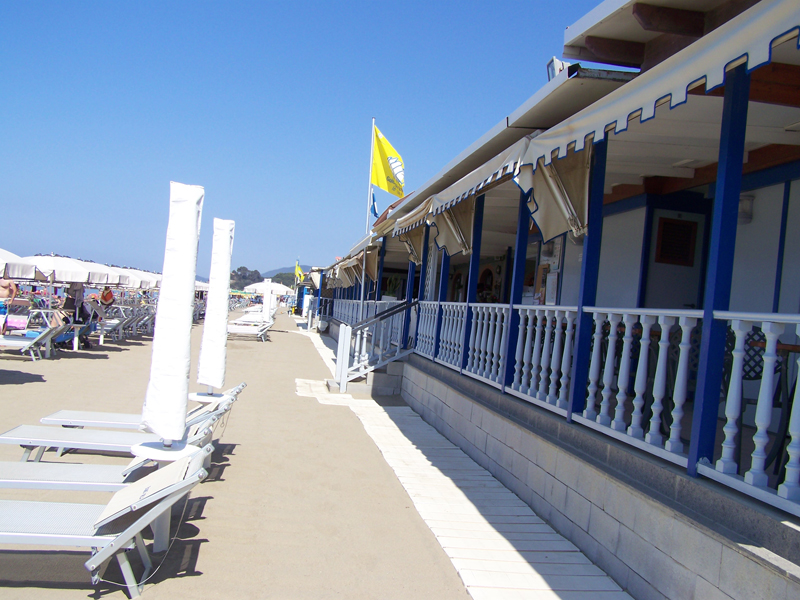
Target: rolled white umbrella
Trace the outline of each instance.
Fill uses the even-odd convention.
[[[199,358],[197,383],[208,386],[211,393],[211,388],[222,388],[225,382],[226,366],[228,304],[230,289],[231,258],[235,226],[234,221],[215,218],[210,272],[204,325]]]
[[[141,428],[159,435],[164,441],[164,446],[170,446],[173,440],[181,440],[184,435],[190,368],[191,345],[190,341],[193,318],[194,290],[200,226],[204,196],[204,187],[170,182],[170,206],[163,271],[163,278],[156,311],[156,321],[152,346],[151,372],[143,408]]]

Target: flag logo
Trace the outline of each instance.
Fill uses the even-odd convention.
[[[374,131],[374,148],[371,180],[372,184],[398,197],[403,197],[404,175],[404,164],[401,156],[375,126]]]

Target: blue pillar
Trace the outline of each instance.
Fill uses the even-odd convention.
[[[383,272],[386,249],[387,239],[385,235],[382,239],[382,242],[379,257],[379,262],[376,286],[376,291],[375,300],[379,302],[382,298],[382,289],[381,289],[383,277]]]
[[[425,301],[425,293],[426,277],[428,268],[429,254],[429,244],[430,226],[426,224],[425,226],[424,242],[422,259],[422,263],[420,267],[420,278],[418,292],[418,298],[420,302]],[[416,331],[419,332],[419,324],[421,313],[421,306],[418,305],[416,319]]]
[[[449,273],[450,257],[445,249],[442,249],[442,261],[439,285],[436,325],[434,343],[434,358],[438,355],[442,322],[442,314],[441,303],[447,301],[448,285],[449,280],[448,277]]]
[[[519,313],[513,310],[514,305],[521,303],[527,255],[528,237],[531,220],[531,215],[528,205],[530,193],[520,192],[517,228],[513,259],[507,268],[507,282],[510,281],[509,306],[510,317],[507,332],[507,344],[504,350],[503,359],[505,363],[504,388],[513,382],[515,363],[515,355],[519,332]],[[510,248],[507,256],[511,259]]]
[[[429,245],[430,225],[424,225],[425,229],[423,250],[422,255],[422,262],[420,268],[420,278],[417,298],[421,301],[425,300],[424,296],[429,256]]]
[[[587,233],[584,239],[581,272],[581,279],[578,302],[578,314],[576,322],[576,332],[573,355],[574,359],[571,377],[572,386],[570,402],[566,419],[571,422],[573,413],[581,413],[585,408],[589,367],[593,320],[591,314],[582,312],[584,306],[593,307],[596,302],[603,220],[603,203],[607,150],[606,138],[594,144],[589,187],[589,210],[587,228]]]
[[[473,227],[472,246],[472,253],[470,257],[469,273],[468,278],[466,300],[467,304],[476,302],[477,287],[479,272],[480,255],[485,195],[479,195],[475,201],[475,207]],[[472,317],[473,317],[471,309],[467,308],[464,329],[464,338],[462,344],[462,352],[461,369],[466,368],[468,360],[468,346]]]
[[[416,263],[409,261],[406,290],[406,302],[411,302],[413,299],[413,287],[416,269]],[[405,314],[403,328],[403,340],[402,344],[405,349],[408,345],[408,339],[410,332],[410,325],[411,311],[406,309]]]
[[[776,313],[779,311],[780,297],[782,282],[782,269],[784,261],[787,223],[791,186],[791,181],[786,181],[784,185],[784,191],[778,252],[776,268],[775,286],[773,298],[773,307],[772,312]]]
[[[688,474],[697,476],[697,462],[704,458],[712,462],[716,434],[727,327],[727,322],[713,319],[713,312],[729,308],[743,163],[750,79],[744,64],[727,73],[725,86],[717,177],[713,207],[710,247],[703,306],[703,325],[688,463]]]
[[[323,271],[320,275],[320,282],[319,287],[317,291],[316,310],[317,315],[319,316],[321,301],[321,295],[324,283],[325,275]]]

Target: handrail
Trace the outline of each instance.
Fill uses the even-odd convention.
[[[369,318],[361,321],[352,326],[352,331],[354,332],[365,328],[373,324],[400,313],[419,304],[419,300],[414,300],[412,301],[403,303],[376,314]]]

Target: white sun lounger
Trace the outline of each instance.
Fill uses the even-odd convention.
[[[27,461],[34,449],[38,449],[33,460],[38,463],[47,447],[63,449],[74,449],[98,452],[114,452],[130,454],[133,446],[145,443],[161,442],[161,437],[155,434],[128,431],[93,429],[83,429],[41,426],[22,425],[0,435],[0,443],[19,445],[25,449],[21,461]],[[213,418],[187,428],[187,444],[205,446],[211,439],[213,422],[217,419]]]
[[[0,347],[11,348],[19,350],[23,355],[29,353],[33,361],[42,358],[41,350],[45,348],[46,354],[49,354],[49,347],[52,340],[69,328],[69,325],[61,325],[61,326],[49,328],[43,331],[35,338],[29,338],[21,336],[11,335],[0,336]]]
[[[152,562],[142,537],[142,531],[165,513],[208,474],[194,457],[187,457],[163,468],[116,492],[107,505],[0,500],[0,544],[10,544],[84,547],[92,550],[92,555],[83,565],[91,573],[93,585],[99,582],[100,569],[106,561],[116,556],[130,595],[138,598],[144,585],[138,582],[128,561],[126,551],[136,548],[146,569],[140,580],[144,582],[152,570]]]
[[[268,322],[264,323],[247,325],[248,324],[237,324],[233,322],[228,322],[228,335],[238,336],[257,337],[261,342],[266,341],[268,331],[272,326],[273,322]]]
[[[136,458],[128,465],[107,465],[49,462],[18,462],[4,461],[0,462],[0,488],[19,489],[115,492],[128,486],[141,478],[140,468],[151,461]],[[205,457],[212,454],[214,447],[209,444],[199,450]]]
[[[118,413],[94,411],[66,410],[60,410],[41,419],[41,423],[47,425],[59,425],[65,427],[79,427],[138,430],[141,423],[141,413]],[[221,395],[216,395],[213,401],[198,407],[188,413],[186,417],[186,426],[192,426],[207,418],[218,417],[229,411],[246,384],[242,383],[238,386],[226,391]]]

